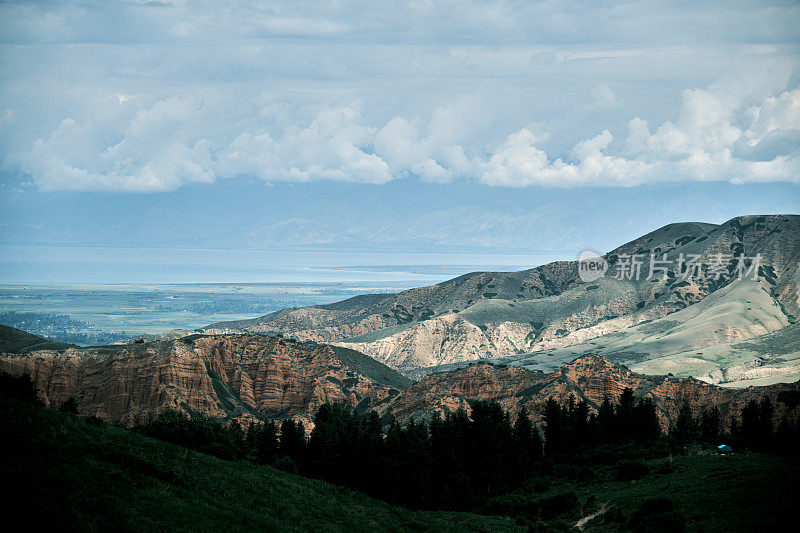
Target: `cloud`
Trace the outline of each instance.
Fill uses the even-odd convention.
[[[528,130],[524,129],[517,133],[510,135],[506,142],[491,156],[479,180],[488,185],[515,187],[521,187],[533,185],[562,187],[610,185],[635,185],[640,183],[647,173],[648,165],[640,161],[632,161],[602,153],[614,139],[609,131],[605,130],[596,137],[579,142],[573,149],[574,163],[566,162],[561,159],[550,161],[544,151],[536,147],[537,137]]]
[[[628,135],[621,150],[610,149],[614,137],[607,129],[597,136],[577,143],[571,151],[572,161],[566,162],[560,158],[552,159],[535,145],[540,141],[527,128],[509,136],[505,143],[493,154],[480,178],[485,184],[517,187],[533,185],[565,187],[580,186],[631,186],[646,183],[676,181],[730,181],[734,183],[781,181],[800,183],[800,87],[767,98],[755,106],[746,106],[751,97],[763,88],[757,86],[748,91],[725,92],[726,83],[704,89],[685,90],[678,120],[665,122],[651,134],[647,121],[637,116],[628,122]]]
[[[562,187],[599,186],[627,186],[666,181],[799,181],[800,169],[800,88],[771,95],[752,106],[752,94],[761,92],[761,86],[748,91],[725,92],[726,84],[717,84],[705,89],[685,89],[676,121],[666,121],[651,132],[647,121],[637,116],[628,122],[627,137],[618,141],[608,129],[574,144],[563,157],[551,158],[541,146],[547,139],[547,124],[522,128],[488,151],[473,141],[484,122],[468,110],[480,103],[471,98],[433,111],[428,121],[394,117],[382,125],[368,125],[356,103],[321,110],[302,126],[288,125],[276,136],[260,120],[270,121],[271,106],[268,102],[255,119],[246,115],[225,119],[225,101],[187,97],[156,101],[146,108],[137,110],[138,98],[111,98],[131,112],[121,128],[116,125],[114,112],[101,112],[84,124],[68,117],[46,138],[37,140],[30,151],[19,155],[20,167],[43,190],[111,190],[140,192],[172,190],[188,183],[209,183],[223,177],[252,176],[268,181],[298,181],[332,180],[379,184],[410,176],[433,182],[446,182],[458,179],[476,180],[487,185],[507,187],[543,186]],[[601,100],[614,104],[616,97],[606,88],[600,88]],[[223,133],[214,129],[220,119],[226,127]]]
[[[256,134],[245,132],[241,134],[228,146],[220,152],[215,166],[222,176],[252,175],[268,181],[296,181],[303,182],[323,179],[382,184],[392,179],[387,163],[366,149],[376,131],[360,124],[360,115],[356,107],[340,107],[321,112],[307,127],[291,132],[275,140],[267,132]]]
[[[212,167],[211,144],[207,139],[195,136],[191,123],[202,110],[202,104],[193,98],[158,101],[150,107],[136,112],[121,132],[114,131],[114,125],[102,120],[94,123],[82,124],[71,118],[64,119],[47,139],[38,139],[31,150],[20,155],[20,170],[31,176],[41,190],[93,190],[147,192],[172,190],[191,182],[210,183],[216,178]],[[108,143],[108,134],[121,138],[114,142]]]
[[[797,83],[799,6],[795,3],[729,2],[696,3],[679,9],[659,1],[643,10],[636,2],[574,6],[558,2],[458,1],[397,3],[209,2],[124,1],[61,3],[4,2],[0,7],[0,66],[5,74],[0,83],[0,154],[3,170],[46,190],[162,191],[239,176],[253,176],[268,182],[329,180],[379,184],[409,178],[438,183],[467,180],[503,187],[631,186],[661,181],[796,181],[800,124]]]

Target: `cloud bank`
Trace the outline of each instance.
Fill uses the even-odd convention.
[[[4,3],[0,63],[7,75],[0,83],[0,150],[3,171],[20,175],[39,190],[156,192],[246,175],[271,182],[335,181],[380,184],[410,178],[439,183],[463,180],[501,187],[620,187],[679,181],[800,182],[800,95],[797,26],[800,8],[793,2],[723,2],[677,8],[665,2],[643,10],[638,4],[588,5],[572,8],[552,3],[507,2],[307,5],[303,3],[237,3],[235,10],[218,3],[84,2],[72,4]]]
[[[427,181],[475,180],[490,186],[521,187],[533,185],[555,187],[602,186],[626,186],[669,181],[730,181],[735,182],[800,181],[800,87],[767,96],[751,106],[747,104],[765,90],[762,86],[732,94],[726,82],[708,88],[684,90],[678,118],[653,127],[644,118],[634,117],[628,123],[626,135],[617,140],[607,128],[573,145],[565,157],[552,157],[541,145],[548,135],[526,127],[508,134],[496,147],[465,144],[461,112],[439,107],[426,123],[395,116],[383,125],[369,125],[356,104],[322,110],[308,123],[274,136],[267,128],[248,120],[227,129],[241,132],[228,139],[210,127],[225,110],[214,107],[219,104],[191,97],[162,100],[135,112],[119,125],[116,115],[99,113],[94,122],[80,123],[71,118],[64,119],[48,137],[34,141],[32,149],[18,156],[20,168],[41,190],[114,190],[143,192],[172,190],[188,183],[210,183],[219,178],[254,176],[267,181],[299,181],[330,180],[380,184],[412,175]],[[114,106],[128,105],[121,97]]]

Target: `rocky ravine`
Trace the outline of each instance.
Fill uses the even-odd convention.
[[[410,381],[387,367],[357,352],[325,345],[310,345],[275,337],[250,334],[242,335],[207,336],[193,335],[179,339],[122,346],[34,350],[27,353],[0,355],[0,371],[17,375],[30,374],[45,404],[57,407],[70,398],[75,398],[80,414],[129,425],[147,422],[166,409],[204,413],[214,417],[237,418],[306,418],[325,402],[340,402],[355,406],[374,407],[388,401],[409,385]]]
[[[312,414],[324,402],[340,402],[362,409],[371,408],[404,421],[467,409],[471,400],[495,400],[514,415],[524,406],[535,420],[540,420],[544,403],[551,397],[563,402],[586,399],[593,410],[607,397],[615,401],[627,386],[633,389],[637,397],[649,396],[655,400],[664,429],[674,421],[682,404],[687,401],[696,413],[717,405],[726,424],[752,399],[770,396],[776,406],[776,418],[791,410],[792,417],[800,414],[800,382],[745,389],[725,389],[693,379],[643,376],[594,354],[583,355],[550,374],[519,367],[479,363],[452,371],[433,374],[414,384],[396,372],[358,352],[330,346],[301,343],[276,337],[231,334],[214,336],[191,335],[180,339],[111,347],[40,349],[38,337],[26,336],[30,349],[16,345],[18,353],[0,355],[0,371],[31,376],[45,404],[57,407],[70,398],[75,398],[80,414],[129,425],[151,420],[166,408],[230,419],[294,418],[303,420],[308,428],[313,426]]]
[[[680,356],[666,364],[683,375],[698,376],[748,362],[744,359],[730,362],[717,357],[696,364],[686,356],[718,344],[751,339],[780,330],[800,316],[800,215],[740,216],[720,225],[697,223],[671,224],[625,244],[605,255],[611,264],[623,254],[676,258],[698,254],[705,264],[718,254],[761,256],[761,266],[754,279],[736,286],[711,278],[682,281],[676,271],[647,280],[647,265],[640,280],[618,280],[608,276],[589,284],[579,281],[576,262],[558,262],[519,272],[485,272],[468,274],[440,284],[387,295],[364,295],[330,305],[284,310],[252,320],[213,324],[205,332],[278,332],[302,340],[332,343],[356,349],[412,377],[435,370],[438,365],[494,358],[525,358],[527,367],[548,370],[577,354],[591,350],[628,365],[655,357]],[[686,334],[688,328],[673,324],[672,314],[684,311],[685,319],[693,319],[691,336]],[[654,331],[664,339],[636,352],[648,331]],[[548,350],[558,352],[556,358],[536,358]],[[645,330],[628,331],[642,324],[648,325]]]
[[[647,376],[635,373],[596,354],[587,354],[577,358],[550,374],[519,367],[479,362],[457,370],[428,375],[391,402],[379,407],[383,411],[390,411],[399,419],[429,419],[433,416],[446,414],[461,408],[470,411],[469,400],[495,400],[514,416],[524,407],[536,422],[541,422],[545,402],[552,397],[564,405],[574,396],[576,403],[584,399],[594,413],[607,396],[612,402],[617,400],[625,388],[631,388],[636,398],[648,397],[654,399],[662,427],[665,432],[676,419],[683,404],[687,403],[697,418],[705,410],[717,405],[723,425],[730,427],[731,421],[739,417],[743,407],[753,399],[759,400],[769,395],[775,407],[775,427],[786,413],[793,419],[800,417],[800,382],[742,389],[723,388],[690,378],[678,378],[671,376]]]

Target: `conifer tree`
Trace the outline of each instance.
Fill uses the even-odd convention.
[[[279,454],[292,459],[295,463],[299,463],[303,458],[306,443],[304,426],[299,420],[295,423],[292,419],[287,419],[282,422],[281,426],[279,444]]]
[[[701,418],[700,431],[702,440],[706,442],[715,442],[719,439],[720,429],[720,415],[718,407],[715,405],[709,410],[704,411]]]
[[[277,429],[273,421],[268,421],[256,428],[253,438],[253,444],[255,451],[256,461],[261,464],[272,464],[275,460],[277,456],[278,448]]]

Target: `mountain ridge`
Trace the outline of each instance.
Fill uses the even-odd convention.
[[[0,370],[14,375],[29,374],[45,405],[58,407],[71,398],[75,400],[81,414],[128,425],[148,422],[167,409],[225,418],[254,419],[264,417],[309,419],[309,415],[325,402],[339,402],[364,409],[386,401],[410,385],[410,380],[359,352],[333,346],[305,344],[288,339],[253,334],[214,336],[194,334],[176,339],[116,346],[49,349],[0,356]]]
[[[663,430],[674,423],[682,406],[687,403],[696,415],[717,406],[726,426],[730,426],[749,400],[769,397],[775,406],[776,424],[785,415],[800,418],[800,382],[742,389],[727,389],[695,379],[671,376],[645,376],[596,354],[582,354],[552,373],[480,361],[466,367],[428,375],[414,384],[400,374],[358,352],[333,346],[302,343],[282,338],[251,334],[202,335],[194,334],[178,339],[123,346],[45,350],[0,355],[0,371],[16,375],[29,374],[44,404],[57,408],[72,398],[80,414],[130,426],[150,421],[166,409],[242,421],[293,418],[312,428],[314,412],[325,402],[343,403],[359,410],[375,410],[387,420],[427,419],[464,409],[469,412],[472,400],[494,400],[514,416],[524,407],[534,421],[541,422],[545,402],[552,397],[561,403],[585,400],[592,411],[607,398],[615,402],[626,388],[632,389],[636,398],[653,398]]]
[[[611,335],[628,336],[629,329],[652,321],[669,330],[667,316],[702,303],[723,289],[731,293],[715,310],[746,302],[747,306],[725,314],[713,311],[696,319],[698,334],[693,342],[675,335],[676,345],[641,355],[624,343],[605,355],[632,365],[643,357],[662,358],[733,341],[742,341],[770,334],[791,324],[800,314],[800,270],[800,215],[752,215],[737,217],[719,225],[697,222],[671,223],[621,245],[603,256],[613,267],[624,253],[656,257],[698,254],[705,263],[718,254],[759,256],[763,261],[754,279],[726,282],[710,279],[679,280],[674,269],[661,279],[618,280],[609,275],[589,284],[579,280],[576,261],[560,261],[517,272],[472,272],[435,285],[388,295],[366,295],[323,306],[289,309],[245,321],[212,324],[204,330],[210,332],[254,331],[280,333],[303,340],[331,343],[354,348],[410,376],[418,376],[444,365],[484,359],[518,362],[532,368],[552,369],[536,355],[556,353],[555,362],[562,363],[571,355],[593,349],[584,343]],[[701,376],[726,369],[727,361],[708,360],[699,369],[685,363],[686,371],[675,369],[679,374]],[[719,333],[709,330],[711,316],[724,323]],[[732,362],[733,367],[747,362],[743,359]],[[796,355],[800,360],[800,342]]]

